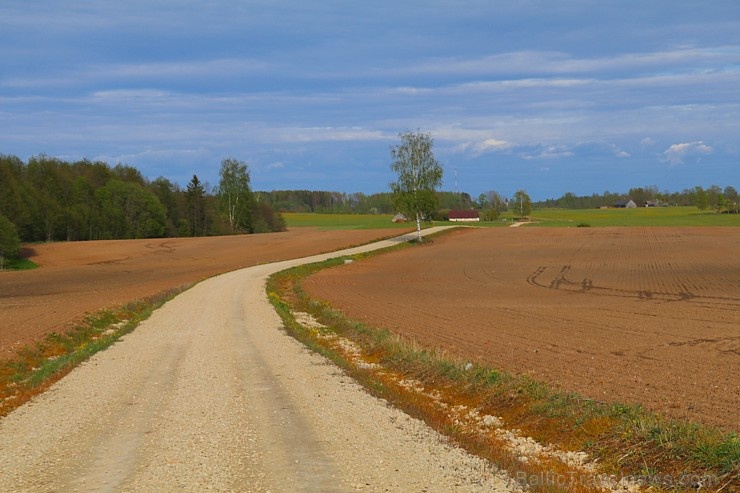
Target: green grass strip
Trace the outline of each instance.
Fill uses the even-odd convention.
[[[114,310],[104,310],[87,317],[83,322],[72,329],[63,333],[50,333],[41,342],[21,348],[15,356],[0,362],[0,416],[5,415],[42,391],[52,383],[58,380],[74,368],[97,353],[108,348],[125,335],[131,332],[157,308],[187,288],[187,286],[167,291],[146,299],[133,302]]]

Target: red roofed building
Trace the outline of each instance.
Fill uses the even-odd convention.
[[[473,209],[468,210],[452,210],[449,212],[448,219],[451,221],[462,221],[475,222],[480,220],[478,211]]]

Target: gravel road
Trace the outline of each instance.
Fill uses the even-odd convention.
[[[44,394],[0,420],[0,491],[185,491],[334,492],[361,491],[424,492],[513,491],[508,478],[491,470],[485,462],[449,445],[427,426],[366,393],[339,369],[283,333],[281,321],[267,301],[263,288],[269,274],[299,264],[340,255],[336,253],[242,269],[204,281],[166,304],[120,342],[86,362]],[[397,239],[340,252],[346,254],[387,246]]]

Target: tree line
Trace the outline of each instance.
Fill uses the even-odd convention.
[[[631,188],[627,193],[614,193],[607,191],[602,194],[595,193],[591,195],[581,196],[568,192],[559,198],[533,202],[524,190],[518,190],[510,200],[495,190],[481,193],[474,206],[481,211],[483,220],[495,220],[501,213],[510,210],[519,217],[527,217],[533,208],[594,209],[594,208],[609,207],[632,200],[639,207],[690,206],[694,206],[703,211],[709,210],[719,213],[740,213],[740,200],[737,190],[732,186],[721,187],[714,185],[706,189],[700,186],[677,192],[659,191],[656,186]]]
[[[614,193],[607,191],[602,194],[594,194],[586,196],[578,196],[569,192],[556,199],[549,199],[535,203],[535,206],[544,208],[551,207],[573,209],[579,209],[598,208],[604,206],[611,206],[620,201],[633,200],[637,206],[694,206],[702,210],[712,210],[718,212],[725,212],[736,213],[740,212],[740,202],[737,191],[734,187],[729,185],[723,188],[715,184],[705,189],[700,186],[685,189],[680,192],[661,191],[655,186],[631,188],[627,193]]]
[[[392,191],[367,195],[362,193],[347,193],[328,191],[290,190],[276,190],[268,192],[256,192],[257,196],[262,200],[268,203],[276,210],[282,212],[315,213],[372,214],[395,214],[398,210]],[[467,209],[475,206],[469,194],[464,192],[460,193],[440,191],[435,191],[438,210]]]
[[[714,185],[706,189],[699,186],[678,192],[658,191],[657,187],[636,187],[622,193],[610,192],[580,196],[567,192],[559,198],[532,202],[525,190],[519,190],[510,198],[494,190],[481,193],[475,201],[467,192],[434,191],[436,198],[435,209],[431,214],[433,219],[442,219],[447,210],[476,209],[495,217],[508,210],[519,213],[525,209],[539,208],[589,209],[613,206],[617,202],[631,200],[641,207],[647,204],[654,206],[695,206],[702,210],[712,210],[720,212],[740,212],[740,198],[734,186],[721,187]],[[282,212],[320,213],[394,214],[399,211],[392,192],[370,194],[304,190],[276,190],[268,192],[256,192],[260,199],[268,203],[276,210]]]
[[[211,189],[194,175],[185,189],[162,176],[150,182],[136,168],[122,164],[111,166],[104,162],[85,160],[70,162],[42,155],[30,158],[25,162],[13,155],[0,155],[0,256],[10,257],[17,253],[20,243],[35,242],[199,236],[244,233],[256,233],[285,230],[284,220],[267,202],[260,202],[250,187],[248,165],[235,159],[222,160],[219,185]]]
[[[286,229],[280,212],[391,214],[401,211],[419,219],[445,219],[447,210],[476,208],[482,211],[484,220],[493,220],[508,208],[521,217],[528,216],[532,207],[552,207],[578,209],[612,206],[619,201],[633,200],[638,206],[696,206],[701,210],[740,213],[738,193],[733,186],[703,188],[699,186],[679,192],[660,192],[657,187],[633,188],[626,193],[605,192],[581,197],[569,192],[558,198],[532,203],[525,190],[518,190],[510,200],[495,191],[481,193],[476,202],[466,193],[437,191],[443,174],[432,152],[433,141],[428,134],[406,132],[399,134],[402,144],[391,148],[392,167],[399,179],[391,185],[391,192],[372,194],[301,190],[252,191],[247,164],[231,158],[222,160],[218,186],[211,188],[194,174],[184,190],[163,176],[149,182],[136,168],[123,164],[111,167],[105,162],[85,160],[70,162],[43,155],[30,158],[26,163],[12,155],[0,155],[0,269],[5,258],[17,256],[22,242],[62,241],[197,236],[278,231]]]

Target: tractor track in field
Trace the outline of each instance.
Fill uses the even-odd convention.
[[[303,282],[310,297],[324,300],[350,317],[375,326],[384,327],[426,345],[512,372],[527,374],[598,401],[637,403],[675,418],[721,426],[730,431],[740,430],[740,384],[736,378],[740,370],[740,291],[740,256],[740,228],[685,228],[662,227],[656,228],[499,228],[458,231],[437,240],[432,248],[377,257],[364,262],[320,272]]]

